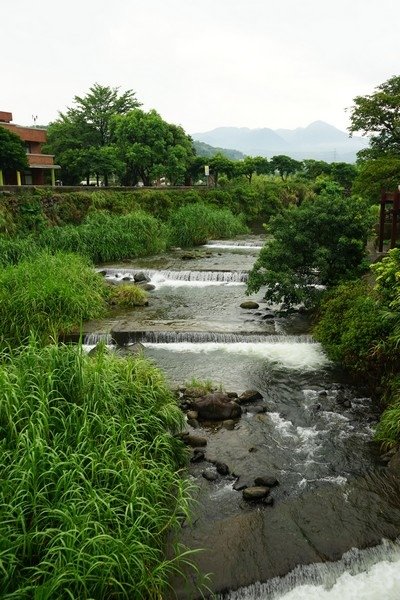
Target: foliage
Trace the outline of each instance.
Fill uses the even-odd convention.
[[[400,152],[400,76],[393,76],[385,82],[379,85],[372,94],[364,96],[357,96],[354,100],[354,104],[351,109],[350,116],[351,124],[349,128],[350,134],[360,132],[364,135],[370,135],[370,150],[363,151],[363,155],[373,158],[383,155],[398,155]]]
[[[23,141],[14,133],[8,130],[4,127],[0,125],[0,170],[21,170],[28,168],[28,164],[25,147]]]
[[[150,215],[140,211],[123,215],[110,215],[101,211],[95,211],[88,216],[83,224],[78,226],[52,227],[43,232],[38,239],[39,244],[52,251],[60,250],[70,252],[77,252],[89,258],[96,263],[132,258],[154,254],[164,250],[166,246],[166,229],[159,221]]]
[[[138,285],[130,284],[121,284],[116,286],[110,286],[108,296],[108,303],[114,306],[130,308],[131,307],[143,306],[148,304],[148,296],[145,290]]]
[[[293,174],[302,170],[303,166],[302,162],[296,160],[288,156],[284,155],[276,155],[271,158],[270,163],[271,172],[277,172],[284,181],[289,175]]]
[[[36,244],[32,237],[22,238],[10,238],[0,234],[0,267],[16,264],[22,260],[32,257],[35,253],[39,252],[39,248]]]
[[[31,344],[14,356],[5,357],[0,367],[0,431],[2,442],[0,449],[1,490],[0,495],[0,537],[3,541],[1,567],[0,594],[2,598],[56,598],[63,600],[74,598],[121,598],[154,599],[164,597],[169,577],[179,569],[179,561],[187,562],[187,556],[178,546],[173,559],[166,558],[167,536],[179,527],[181,519],[187,515],[188,484],[178,470],[185,464],[186,454],[181,441],[172,435],[180,430],[183,418],[159,370],[142,358],[120,358],[103,351],[89,358],[79,347],[49,346],[41,349]]]
[[[359,167],[359,173],[355,179],[353,189],[354,193],[362,195],[372,203],[378,203],[381,195],[382,190],[392,191],[397,189],[400,181],[400,157],[392,156],[394,157],[381,157],[373,160],[369,160],[361,163]]]
[[[333,185],[314,199],[307,199],[298,206],[291,206],[271,219],[269,230],[275,238],[263,248],[249,276],[248,288],[250,292],[259,290],[261,286],[267,285],[265,296],[271,302],[284,302],[287,306],[303,302],[308,306],[312,305],[319,294],[316,284],[327,286],[332,286],[342,280],[354,277],[365,268],[365,247],[372,224],[366,203],[358,198],[347,199],[339,194],[337,186]]]
[[[191,139],[187,136],[182,128],[165,122],[155,110],[147,112],[137,109],[127,114],[114,117],[113,122],[113,131],[115,143],[118,149],[119,155],[125,166],[123,181],[124,185],[135,185],[140,180],[147,186],[151,186],[155,179],[165,176],[174,184],[183,183],[188,166],[194,154]]]
[[[102,175],[107,185],[109,175],[123,168],[114,147],[111,132],[111,121],[113,116],[125,114],[140,105],[131,89],[119,95],[119,88],[113,88],[95,83],[84,97],[74,96],[75,107],[69,107],[65,113],[60,113],[58,119],[49,125],[47,132],[48,138],[47,151],[55,154],[57,162],[62,166],[64,183],[76,184],[84,177],[89,178],[91,174]]]
[[[30,258],[26,258],[17,265],[8,267],[0,272],[0,306],[1,342],[14,345],[25,342],[32,331],[42,343],[44,343],[79,326],[83,320],[92,319],[103,315],[105,311],[105,282],[87,263],[83,258],[77,255],[60,253],[53,255],[47,252],[42,252]]]
[[[198,204],[188,205],[182,207],[173,213],[169,221],[170,235],[170,243],[175,246],[186,247],[204,244],[209,238],[230,237],[241,233],[245,233],[247,229],[240,218],[235,216],[227,209],[219,209],[208,205],[197,203]]]
[[[320,309],[320,318],[314,330],[314,335],[323,345],[329,357],[347,367],[350,371],[361,373],[370,377],[379,377],[387,360],[387,354],[382,352],[380,348],[382,340],[388,335],[388,328],[382,317],[382,309],[376,297],[368,284],[362,281],[351,281],[342,284],[330,291],[322,301]]]

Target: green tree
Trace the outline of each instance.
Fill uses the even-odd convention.
[[[271,158],[270,163],[272,171],[273,172],[277,171],[283,180],[284,180],[290,175],[302,170],[303,166],[303,163],[285,155],[276,155]]]
[[[67,109],[65,113],[60,112],[57,120],[49,125],[47,149],[53,153],[63,170],[63,179],[70,183],[76,183],[84,177],[88,179],[91,174],[99,174],[97,169],[103,164],[102,175],[107,186],[109,174],[121,166],[115,159],[111,169],[111,157],[116,156],[115,151],[110,149],[106,151],[103,149],[112,147],[112,141],[111,120],[116,115],[122,115],[127,113],[140,105],[131,89],[119,95],[119,89],[101,85],[96,83],[91,87],[86,95],[74,97],[74,106]]]
[[[350,116],[351,124],[348,129],[351,134],[359,132],[364,136],[369,135],[371,148],[361,151],[360,155],[365,158],[376,157],[382,155],[400,155],[400,76],[395,76],[378,86],[372,94],[354,98],[354,104],[351,108]]]
[[[141,179],[145,186],[152,185],[153,180],[165,176],[174,184],[183,183],[187,170],[194,156],[192,142],[181,127],[167,123],[154,109],[146,113],[138,108],[125,115],[115,116],[113,120],[113,132],[120,159],[125,165],[123,181],[127,185],[134,185]]]
[[[289,306],[301,302],[309,306],[315,302],[319,293],[318,285],[328,286],[337,284],[341,280],[353,277],[364,268],[365,247],[372,224],[367,205],[363,200],[357,198],[347,199],[338,192],[337,185],[333,185],[331,190],[327,186],[324,192],[312,200],[308,198],[298,206],[292,205],[271,220],[269,229],[275,238],[263,248],[249,276],[248,289],[251,292],[259,290],[261,286],[266,286],[265,298],[272,302],[283,302]]]
[[[396,190],[400,182],[400,157],[388,157],[382,156],[382,157],[360,163],[358,173],[354,181],[353,188],[353,193],[362,195],[372,203],[378,204],[382,190]]]
[[[28,167],[28,163],[24,144],[18,136],[4,127],[0,126],[0,170],[22,170]]]
[[[228,178],[232,177],[235,173],[236,165],[235,161],[231,160],[221,153],[216,153],[209,161],[210,169],[214,179],[214,186],[217,187],[220,174],[224,174],[228,176]]]

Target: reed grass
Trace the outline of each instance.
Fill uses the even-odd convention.
[[[88,216],[83,224],[76,226],[71,225],[50,228],[41,233],[38,238],[38,243],[51,251],[59,251],[76,252],[88,257],[95,263],[103,263],[112,261],[145,256],[163,251],[166,247],[166,233],[165,226],[154,217],[141,211],[138,211],[124,215],[111,215],[102,211],[95,211]]]
[[[4,343],[16,345],[26,342],[32,331],[43,344],[79,326],[82,321],[99,317],[105,314],[106,308],[105,296],[107,292],[105,283],[100,275],[95,272],[86,259],[76,254],[56,253],[55,255],[42,251],[31,259],[22,260],[19,264],[5,268],[0,273],[0,339]]]
[[[170,218],[168,223],[170,232],[169,240],[171,245],[183,247],[187,247],[199,245],[206,243],[209,238],[228,238],[242,233],[246,233],[248,230],[240,216],[236,216],[228,209],[216,208],[212,206],[200,203],[183,206],[175,211]]]
[[[133,284],[118,284],[120,285],[109,287],[108,301],[112,306],[125,307],[127,308],[148,305],[148,295],[144,289],[137,285]]]
[[[92,357],[85,355],[80,347],[50,346],[40,348],[33,340],[17,354],[2,357],[0,364],[0,474],[0,595],[2,599],[138,599],[160,599],[168,584],[168,578],[189,560],[184,550],[177,547],[173,558],[166,558],[167,537],[188,513],[188,482],[180,476],[179,469],[185,465],[186,453],[180,440],[172,435],[181,430],[183,417],[158,370],[142,357],[120,358],[101,350]]]

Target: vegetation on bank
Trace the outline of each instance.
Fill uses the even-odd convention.
[[[186,463],[186,453],[180,440],[172,435],[181,429],[183,417],[159,370],[142,358],[121,358],[101,351],[90,357],[84,354],[81,348],[51,345],[41,348],[32,342],[14,355],[2,355],[0,363],[0,428],[2,443],[0,449],[0,536],[2,543],[0,594],[2,598],[136,598],[145,600],[162,596],[171,573],[177,570],[185,554],[177,547],[172,559],[166,558],[167,537],[180,523],[187,513],[189,484],[179,471]]]
[[[396,248],[390,251],[384,259],[371,267],[374,275],[373,283],[369,277],[363,281],[345,283],[331,290],[322,303],[318,322],[314,332],[316,338],[322,342],[329,356],[345,365],[350,372],[378,387],[384,411],[376,432],[376,439],[390,446],[400,443],[400,365],[398,359],[398,350],[400,342],[400,249]]]
[[[80,326],[83,321],[99,317],[105,315],[107,289],[102,277],[97,274],[85,258],[76,254],[57,253],[53,255],[45,251],[37,254],[30,259],[26,258],[16,265],[12,265],[0,270],[0,339],[3,344],[18,345],[26,342],[32,333],[43,344],[57,339],[60,334],[67,333],[72,329]]]

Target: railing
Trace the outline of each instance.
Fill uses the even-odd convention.
[[[44,165],[49,166],[53,166],[54,162],[54,155],[41,154],[37,154],[29,153],[28,155],[27,153],[28,162],[30,166],[39,166]]]

